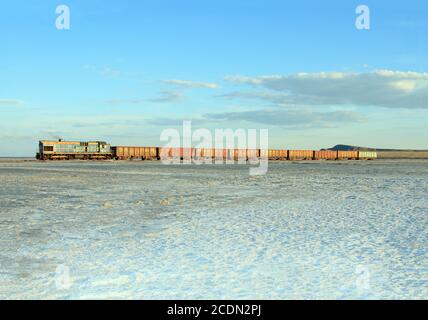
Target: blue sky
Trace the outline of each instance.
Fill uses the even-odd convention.
[[[26,156],[35,154],[38,139],[61,137],[65,139],[105,140],[113,144],[160,145],[159,136],[163,129],[176,126],[182,120],[193,120],[194,127],[269,129],[270,147],[275,148],[324,148],[340,143],[378,147],[427,149],[428,89],[428,3],[424,1],[346,1],[342,0],[318,1],[182,0],[130,1],[67,0],[57,1],[16,0],[2,2],[0,13],[0,38],[2,42],[0,53],[0,156]],[[370,7],[371,30],[357,30],[355,26],[355,9],[360,3]],[[71,12],[71,30],[55,29],[56,8],[60,4],[69,5]]]

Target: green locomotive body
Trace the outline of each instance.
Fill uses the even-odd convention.
[[[94,160],[99,159],[101,160],[112,159],[112,150],[110,144],[102,141],[91,141],[87,142],[73,141],[62,141],[61,139],[57,141],[47,140],[43,140],[39,142],[39,151],[36,157],[41,160],[69,160],[78,159],[87,160],[92,159]]]

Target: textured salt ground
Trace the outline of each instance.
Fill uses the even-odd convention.
[[[314,298],[351,299],[349,298],[428,299],[427,223],[428,219],[428,161],[385,161],[367,162],[328,162],[270,163],[267,176],[251,177],[248,173],[248,166],[167,166],[154,162],[62,162],[44,163],[32,162],[0,163],[0,298],[65,298],[188,299],[252,298],[269,299]],[[68,268],[70,275],[67,287],[58,286],[58,266]]]

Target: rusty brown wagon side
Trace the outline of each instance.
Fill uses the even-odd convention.
[[[206,160],[209,160],[214,158],[214,153],[212,148],[203,148],[202,154],[202,158]]]
[[[123,160],[127,159],[128,155],[128,148],[124,147],[119,147],[121,148],[121,152],[119,153],[120,155],[120,159]]]
[[[138,153],[137,149],[139,148],[133,147],[128,147],[128,151],[129,153],[130,159],[135,159],[138,155]]]
[[[358,154],[358,159],[361,160],[372,160],[377,159],[377,152],[375,151],[359,151]]]
[[[143,160],[156,160],[158,159],[157,148],[158,147],[140,147],[140,158]]]
[[[273,149],[269,149],[268,152],[268,159],[271,160],[286,160],[287,158],[288,150],[281,150]]]
[[[143,147],[138,147],[134,148],[136,149],[136,159],[143,160],[144,160],[144,152],[145,148]]]
[[[146,147],[124,146],[113,146],[112,149],[114,158],[121,160],[130,160],[134,159],[143,160],[153,160],[157,159],[157,147]]]
[[[187,162],[191,161],[193,154],[193,148],[181,148],[181,155],[182,159],[187,161]]]
[[[312,160],[314,157],[314,151],[312,150],[289,150],[288,155],[288,159],[291,160]]]
[[[114,159],[118,159],[117,154],[118,152],[117,151],[118,147],[113,146],[112,148],[111,146],[112,154]]]
[[[124,158],[127,159],[131,159],[131,152],[130,147],[125,147],[123,148],[124,152],[123,150],[124,154]]]
[[[157,160],[158,158],[158,156],[157,147],[138,147],[139,151],[138,158],[142,160]]]
[[[194,148],[193,150],[192,157],[197,160],[201,160],[203,157],[204,151],[203,153],[203,148]]]
[[[233,153],[234,154],[233,159],[236,161],[246,162],[247,160],[247,150],[245,149],[235,149],[234,148]]]
[[[234,160],[234,153],[235,153],[234,149],[226,149],[226,160],[230,160],[228,161]]]
[[[112,148],[113,158],[117,159],[118,160],[123,160],[124,158],[124,147],[120,146],[113,146]]]
[[[151,151],[151,147],[143,147],[141,151],[142,159],[145,160],[155,160],[156,158],[156,153],[154,158],[153,156],[152,158]]]
[[[113,148],[115,149],[115,151],[114,153],[116,158],[120,160],[128,160],[130,157],[129,151],[129,147],[123,146],[117,146]]]
[[[358,158],[358,151],[338,151],[338,157],[337,155],[338,160],[357,160]]]
[[[180,161],[185,159],[186,156],[186,160],[191,159],[192,155],[193,156],[192,152],[192,148],[169,147],[161,147],[159,148],[150,148],[150,155],[151,159],[158,158],[156,159],[165,160],[169,160]]]
[[[192,151],[192,158],[196,160],[202,160],[206,161],[207,160],[211,160],[215,158],[215,154],[216,150],[212,148],[193,148]],[[219,152],[221,151],[216,151]]]
[[[267,149],[259,149],[259,154],[260,158],[265,159],[269,159],[269,150]]]
[[[144,160],[149,160],[150,158],[150,148],[148,147],[140,147],[140,151],[141,159]]]
[[[182,156],[182,148],[180,148],[174,147],[176,148],[171,148],[171,150],[170,154],[173,159],[177,160],[181,160]]]
[[[166,147],[161,147],[159,148],[158,149],[159,155],[158,155],[160,160],[167,160],[172,158],[172,148]]]
[[[181,148],[167,147],[161,147],[163,148],[158,148],[158,158],[161,160],[174,160],[176,161],[181,159],[182,155],[182,150]]]
[[[139,147],[133,147],[134,153],[133,159],[142,159],[142,156],[140,150],[141,152],[141,148]]]
[[[214,149],[214,159],[218,161],[221,160],[225,161],[226,159],[227,161],[227,149]]]
[[[260,153],[259,149],[247,149],[247,160],[249,161],[253,161],[258,159],[260,155]]]
[[[314,159],[317,160],[336,160],[337,158],[337,151],[327,150],[323,150],[319,151],[314,151]]]
[[[156,159],[159,160],[160,158],[159,147],[151,147],[150,150],[150,155],[152,159]]]

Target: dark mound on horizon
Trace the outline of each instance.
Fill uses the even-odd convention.
[[[376,148],[368,147],[354,146],[350,145],[338,144],[331,148],[325,149],[322,150],[346,151],[366,151],[395,152],[428,152],[428,150],[421,150],[401,149],[394,149]]]

